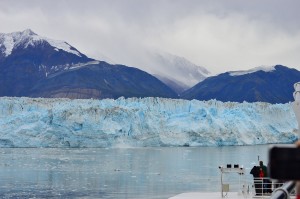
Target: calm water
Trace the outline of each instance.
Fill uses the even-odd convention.
[[[247,173],[252,166],[257,163],[258,154],[261,160],[267,161],[267,154],[268,146],[263,145],[261,146],[217,147],[203,147],[193,148],[189,147],[175,148],[140,148],[118,149],[37,149],[33,148],[25,149],[0,149],[1,162],[0,163],[0,198],[121,198],[134,198],[138,199],[147,198],[167,198],[183,192],[196,191],[219,191],[219,181],[220,175],[218,166],[230,163],[243,165],[248,168]]]

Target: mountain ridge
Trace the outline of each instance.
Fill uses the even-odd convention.
[[[195,85],[209,76],[210,76],[210,72],[205,68],[201,66],[195,64],[185,58],[184,57],[165,52],[157,51],[153,52],[152,50],[145,54],[147,55],[149,64],[153,66],[151,69],[145,70],[150,73],[151,73],[179,94]]]
[[[204,100],[215,99],[224,102],[230,101],[235,102],[241,102],[245,101],[250,102],[254,102],[285,103],[293,101],[293,84],[300,81],[300,72],[295,69],[280,65],[267,68],[256,68],[246,71],[225,72],[216,76],[210,77],[199,83],[190,89],[183,93],[182,98],[187,99],[193,99]]]
[[[39,36],[29,29],[24,31],[0,35],[0,96],[14,96],[55,97],[86,98],[104,98],[108,97],[117,98],[122,96],[133,97],[142,97],[151,96],[177,98],[177,94],[156,78],[145,72],[139,69],[122,65],[111,65],[105,62],[98,61],[90,58],[80,52],[74,47],[63,41],[54,40]],[[132,71],[130,76],[127,71]],[[145,81],[150,85],[144,85]],[[96,81],[99,85],[94,85]]]
[[[22,32],[8,33],[0,33],[0,96],[55,97],[84,98],[117,98],[122,96],[129,97],[161,97],[205,100],[216,99],[225,102],[229,101],[236,102],[254,102],[285,103],[293,101],[293,83],[300,81],[300,74],[298,70],[281,65],[267,67],[262,66],[243,71],[230,71],[213,76],[209,76],[209,71],[194,64],[182,57],[174,55],[153,55],[160,58],[153,61],[161,64],[154,65],[153,71],[161,69],[163,75],[157,74],[153,75],[140,69],[119,64],[114,65],[88,57],[66,42],[47,38],[38,35],[28,28]],[[196,85],[182,93],[188,86],[184,87],[183,82],[190,78],[190,82],[199,81]],[[181,79],[172,74],[180,74],[185,77]],[[174,72],[170,71],[173,65]]]
[[[2,51],[3,54],[4,52],[6,57],[10,55],[14,49],[18,48],[20,46],[26,48],[29,46],[33,46],[45,42],[49,43],[52,46],[56,48],[56,50],[64,50],[64,51],[72,53],[78,56],[82,56],[83,54],[73,47],[66,42],[57,40],[50,39],[45,37],[42,37],[38,35],[30,29],[26,29],[26,30],[20,32],[6,33],[0,33],[0,42],[2,39],[3,47],[5,48],[5,52]]]

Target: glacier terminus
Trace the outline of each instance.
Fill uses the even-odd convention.
[[[280,104],[272,104],[259,102],[251,103],[222,102],[214,100],[206,101],[159,98],[125,98],[97,100],[93,99],[79,99],[75,100],[60,98],[62,99],[0,97],[0,132],[1,136],[0,147],[72,147],[76,148],[95,147],[145,147],[168,146],[212,146],[265,144],[274,143],[293,143],[297,138],[297,122],[292,107],[292,103]]]

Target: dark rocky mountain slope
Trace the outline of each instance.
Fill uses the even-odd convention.
[[[244,102],[242,101],[252,102],[286,103],[292,101],[293,101],[293,90],[294,92],[293,84],[300,81],[300,73],[298,70],[280,65],[277,65],[273,67],[259,67],[249,71],[226,72],[219,75],[207,78],[182,94],[182,98],[204,100],[216,99],[224,102],[228,101],[237,102]]]
[[[147,73],[136,68],[120,65],[112,65],[105,62],[102,62],[89,58],[67,43],[63,41],[49,39],[38,35],[29,29],[22,32],[17,32],[5,34],[0,34],[0,96],[19,96],[42,97],[57,97],[80,98],[117,98],[122,96],[127,97],[145,97],[152,96],[172,98],[176,98],[178,95],[158,79]]]

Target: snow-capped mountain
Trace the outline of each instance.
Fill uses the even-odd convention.
[[[148,52],[149,60],[150,65],[151,64],[152,68],[147,72],[151,73],[179,94],[188,89],[207,78],[211,74],[206,68],[197,65],[191,62],[185,58],[179,56],[164,52]]]
[[[80,57],[84,55],[64,41],[53,40],[45,37],[42,37],[38,35],[31,30],[30,29],[26,29],[25,31],[19,32],[10,33],[6,34],[0,33],[0,43],[1,41],[0,47],[2,55],[6,57],[12,54],[13,51],[18,49],[19,48],[27,48],[30,46],[35,47],[33,46],[39,45],[43,43],[47,43],[51,45],[57,51],[62,50],[67,52],[72,53]]]
[[[237,102],[241,102],[245,101],[250,102],[258,102],[281,103],[286,103],[293,100],[293,84],[300,81],[300,71],[280,65],[265,67],[259,67],[245,71],[233,71],[224,73],[208,78],[196,85],[192,88],[183,93],[182,97],[186,99],[192,99],[205,100],[216,99],[224,102],[228,101]]]
[[[201,81],[202,81],[212,74],[205,68],[201,66],[195,64],[190,61],[184,57],[175,55],[170,53],[155,49],[140,50],[135,58],[130,64],[153,75],[171,88],[179,95],[184,91],[190,88]],[[114,63],[118,63],[118,62],[102,54],[96,57],[101,57],[101,60],[111,64]]]
[[[80,63],[84,63],[95,60],[89,58],[67,43],[63,41],[55,40],[40,36],[35,33],[32,30],[28,29],[21,32],[16,32],[4,34],[2,32],[0,35],[0,67],[10,66],[21,63],[23,67],[28,64],[33,64],[39,69],[40,75],[47,75],[58,71],[68,69],[69,66]]]
[[[120,98],[116,100],[109,99],[97,100],[86,99],[82,100],[56,99],[11,98],[3,97],[0,100],[0,120],[1,132],[0,147],[121,147],[166,146],[213,146],[236,145],[249,145],[275,143],[294,143],[297,139],[297,121],[291,103],[283,104],[255,103],[235,103],[229,102],[225,103],[214,100],[206,101],[190,100],[180,100],[160,98]]]
[[[40,36],[28,29],[24,31],[5,34],[0,34],[0,96],[23,96],[46,97],[92,98],[117,98],[121,96],[130,97],[143,97],[147,96],[168,97],[177,97],[176,93],[156,78],[149,74],[138,69],[122,65],[113,65],[89,58],[67,43],[67,42],[55,40]]]

